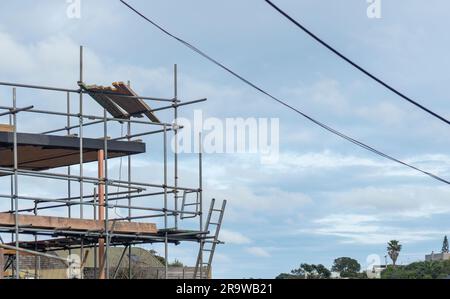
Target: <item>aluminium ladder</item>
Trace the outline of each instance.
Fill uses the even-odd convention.
[[[204,231],[208,233],[211,232],[211,228],[213,228],[214,232],[212,235],[206,237],[200,241],[200,247],[193,278],[206,279],[210,277],[211,272],[211,268],[214,255],[217,244],[224,244],[218,239],[219,235],[227,202],[228,201],[224,200],[220,209],[215,208],[215,199],[211,199],[211,204]],[[218,213],[217,220],[213,220],[213,214]],[[211,222],[216,221],[218,222]]]

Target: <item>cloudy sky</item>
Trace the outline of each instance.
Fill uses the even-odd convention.
[[[407,263],[424,258],[425,253],[440,250],[443,237],[450,232],[450,187],[366,152],[324,131],[258,93],[145,23],[117,1],[95,0],[81,1],[81,19],[68,18],[66,0],[20,0],[0,11],[0,81],[18,82],[75,88],[78,77],[78,46],[85,45],[86,82],[107,85],[114,81],[131,81],[136,90],[145,95],[173,97],[172,69],[175,62],[180,68],[180,96],[184,101],[208,97],[208,102],[197,106],[205,115],[222,119],[229,117],[264,117],[280,119],[280,161],[273,165],[262,165],[258,155],[211,154],[205,157],[205,197],[229,200],[221,238],[227,243],[218,249],[213,272],[217,278],[273,277],[282,272],[287,272],[304,262],[331,265],[334,259],[341,256],[355,257],[364,266],[371,262],[376,254],[384,264],[386,242],[394,238],[404,244],[399,263]],[[143,13],[294,106],[324,122],[378,149],[446,178],[450,179],[450,128],[395,96],[342,62],[281,17],[263,1],[153,0],[129,0]],[[317,34],[365,67],[416,100],[450,118],[447,71],[450,67],[448,1],[382,0],[382,19],[368,19],[366,12],[368,5],[365,0],[279,0],[275,2]],[[33,104],[40,109],[50,108],[64,110],[65,95],[18,90],[19,105]],[[150,139],[148,145],[156,152],[136,159],[136,177],[158,180],[156,174],[161,168],[158,139]],[[42,132],[58,124],[64,127],[64,120],[22,117],[20,131]],[[24,179],[23,192],[50,196],[66,187]],[[186,155],[182,168],[182,185],[196,184],[195,156]],[[170,260],[177,258],[189,264],[194,262],[194,249],[190,244],[171,248]],[[0,87],[0,105],[10,105],[11,89]],[[118,176],[120,162],[112,161],[110,172]],[[192,117],[194,106],[183,110],[182,117]],[[86,105],[93,113],[99,110],[94,102]],[[9,207],[9,199],[0,204],[4,210]],[[88,172],[96,173],[94,165],[86,167]],[[161,118],[170,121],[170,115],[161,114]],[[9,182],[2,179],[3,188]]]

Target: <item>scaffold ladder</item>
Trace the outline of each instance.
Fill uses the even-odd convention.
[[[219,235],[227,202],[225,199],[222,203],[221,209],[215,208],[215,199],[212,199],[210,208],[205,226],[205,232],[208,232],[209,235],[200,241],[200,247],[195,269],[194,274],[194,278],[201,279],[208,279],[210,276],[212,263],[215,251],[217,245],[223,243],[219,239]],[[213,235],[209,233],[214,231]],[[216,217],[215,214],[219,214]]]

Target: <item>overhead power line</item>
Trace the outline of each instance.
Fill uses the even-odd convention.
[[[450,185],[450,181],[442,178],[430,172],[421,169],[398,159],[384,153],[333,128],[323,123],[308,115],[284,101],[276,97],[268,92],[232,70],[208,55],[190,43],[174,35],[155,22],[151,20],[125,1],[123,0],[119,0],[121,2],[135,13],[148,22],[170,37],[176,40],[224,70],[240,80],[276,102],[295,112],[310,121],[328,131],[362,148],[387,159],[419,172],[439,181]]]
[[[445,123],[450,125],[450,120],[449,120],[414,100],[404,94],[381,79],[371,73],[337,50],[305,27],[287,13],[273,3],[269,0],[265,0],[268,4],[303,31],[315,40],[332,52],[340,58],[348,63],[355,68],[381,85],[400,97],[405,100],[431,115],[444,122]]]

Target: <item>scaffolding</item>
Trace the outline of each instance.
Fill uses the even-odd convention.
[[[78,89],[74,89],[3,82],[0,85],[12,88],[12,105],[0,107],[0,117],[8,117],[9,123],[0,129],[0,177],[3,181],[9,177],[10,193],[0,191],[0,200],[10,199],[10,210],[0,212],[0,279],[7,267],[11,267],[13,278],[20,279],[20,259],[23,254],[48,257],[49,252],[60,250],[79,250],[81,257],[86,249],[93,249],[96,260],[97,278],[115,278],[118,269],[111,269],[108,253],[111,247],[123,247],[123,255],[128,254],[128,272],[131,279],[131,247],[137,245],[161,243],[164,247],[165,277],[168,278],[169,245],[190,242],[198,244],[198,252],[194,278],[210,278],[212,261],[216,245],[221,243],[218,238],[226,204],[225,200],[218,209],[212,199],[210,209],[204,212],[202,161],[201,143],[196,158],[198,162],[198,184],[194,187],[180,186],[178,142],[179,132],[184,129],[177,124],[180,107],[205,102],[206,99],[182,102],[178,95],[178,73],[176,64],[174,68],[174,93],[172,98],[158,98],[117,92],[113,90],[90,89],[84,82],[83,50],[80,46]],[[145,154],[147,145],[141,139],[149,136],[162,136],[162,183],[133,181],[133,156]],[[34,106],[18,107],[17,89],[37,90],[64,94],[66,112],[41,110]],[[21,193],[21,177],[50,180],[65,186],[67,196],[56,198],[32,196]],[[18,132],[18,114],[65,118],[65,126],[37,134]],[[122,115],[111,113],[107,106],[102,105],[103,115],[92,115],[85,107],[86,101],[102,97],[119,100],[126,105],[133,101],[139,101],[147,110]],[[127,158],[126,167],[127,178],[114,179],[110,173],[109,161],[120,158]],[[164,122],[155,117],[154,112],[167,111],[174,117],[170,122]],[[174,137],[173,168],[169,172],[169,136]],[[98,176],[86,176],[86,164],[97,162]],[[89,127],[102,132],[101,136],[87,137],[85,131]],[[115,136],[110,128],[114,123],[127,131]],[[144,102],[151,103],[158,107],[150,110]],[[127,212],[126,216],[115,213],[116,209]],[[71,111],[74,103],[78,104],[78,111]],[[10,242],[5,242],[1,235],[9,237]],[[149,116],[149,120],[142,119],[142,114]],[[189,229],[183,224],[189,220]],[[174,178],[168,179],[171,172]],[[134,133],[135,127],[141,129]]]

